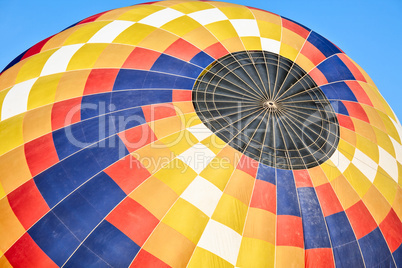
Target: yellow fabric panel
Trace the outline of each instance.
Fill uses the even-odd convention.
[[[24,234],[25,230],[15,215],[10,206],[7,198],[0,199],[0,211],[3,213],[0,213],[0,250],[5,253],[9,248],[15,242]]]
[[[169,148],[174,154],[179,155],[194,145],[198,143],[198,140],[189,131],[185,130],[183,130],[175,133],[160,140],[162,142],[167,146],[169,147]]]
[[[327,179],[326,175],[323,170],[320,166],[318,166],[308,169],[308,172],[312,181],[313,185],[316,187],[320,185],[324,184],[328,182],[328,177]]]
[[[199,119],[199,118],[195,112],[191,113],[187,113],[180,117],[180,118],[187,129],[188,128],[197,125],[203,122]]]
[[[217,155],[227,144],[227,143],[222,140],[217,136],[213,134],[213,135],[210,136],[202,141],[200,142],[203,144],[207,147]],[[228,162],[229,164],[229,160],[227,160]]]
[[[42,48],[41,52],[46,51],[52,49],[58,48],[62,46],[69,37],[76,31],[85,26],[84,24],[80,24],[74,26],[59,33],[54,36],[49,40],[46,43]]]
[[[238,37],[232,37],[234,38],[225,39],[227,40],[222,40],[221,43],[230,53],[231,51],[231,53],[245,50],[244,46],[240,38]]]
[[[282,28],[282,36],[281,40],[282,44],[284,43],[288,45],[294,49],[299,52],[302,48],[306,40],[302,37],[296,33],[286,28]]]
[[[129,6],[127,7],[125,7],[109,11],[97,18],[96,21],[105,21],[116,20],[125,13],[137,7]]]
[[[155,5],[142,5],[138,6],[132,7],[131,8],[124,11],[125,12],[121,14],[117,17],[117,21],[118,20],[132,21],[137,22],[151,14],[160,10],[164,9],[163,7]],[[104,14],[105,18],[102,18],[103,19],[107,18]],[[111,19],[112,18],[108,18],[106,19]]]
[[[273,267],[275,259],[275,246],[272,244],[258,239],[243,237],[236,266],[239,267],[248,267],[252,268],[265,267]]]
[[[148,240],[143,247],[146,250],[164,262],[173,267],[185,267],[190,259],[195,247],[193,243],[183,235],[167,225],[161,222],[156,228]]]
[[[178,131],[183,131],[185,128],[185,126],[180,118],[181,117],[175,116],[174,116],[162,119],[153,121],[148,123],[148,124],[158,138],[159,139],[163,139],[161,138],[166,137]]]
[[[108,24],[112,22],[110,21],[96,21],[89,23],[85,24],[70,35],[65,41],[63,45],[64,46],[75,44],[79,44],[88,42],[93,35],[94,35],[101,29]]]
[[[234,168],[232,165],[227,162],[227,160],[223,159],[218,156],[211,161],[208,165],[199,175],[206,179],[212,183],[222,191],[223,191],[229,180],[233,172]],[[218,165],[223,165],[221,166],[225,168],[220,168]],[[219,168],[216,168],[217,165]],[[216,164],[219,163],[221,164]]]
[[[113,43],[122,44],[135,45],[133,46],[137,45],[145,38],[150,34],[156,30],[156,28],[152,26],[147,25],[138,23],[136,23],[125,30],[114,39]]]
[[[304,249],[302,248],[287,246],[277,246],[276,249],[276,256],[275,267],[279,268],[300,267],[304,267],[305,263],[304,262]]]
[[[356,147],[361,151],[368,156],[377,163],[379,163],[379,154],[378,145],[363,137],[364,136],[356,135],[357,139],[357,142]]]
[[[163,182],[175,191],[179,195],[183,193],[183,192],[194,179],[198,174],[195,172],[182,161],[178,159],[174,159],[167,165],[163,167],[157,172],[153,176],[157,178]]]
[[[23,134],[22,127],[23,119],[25,114],[24,113],[17,115],[7,119],[0,122],[0,155],[1,155],[17,147],[23,143]]]
[[[324,163],[320,165],[321,168],[328,180],[328,181],[332,181],[333,180],[339,176],[341,175],[341,173],[337,167],[334,164],[331,160],[329,160]]]
[[[231,5],[228,7],[222,7],[218,8],[229,18],[227,19],[254,19],[254,16],[248,8],[244,7],[235,7]]]
[[[360,198],[356,192],[349,183],[343,175],[342,175],[337,178],[333,180],[330,182],[335,193],[342,205],[344,210],[348,209],[350,207],[356,203],[360,200]]]
[[[395,126],[389,117],[385,114],[381,112],[379,112],[379,116],[381,117],[384,124],[387,130],[387,134],[393,138],[400,143],[402,143],[401,140],[402,137],[399,137],[399,135],[395,127]]]
[[[159,141],[155,141],[155,142],[145,146],[130,154],[138,159],[147,170],[152,174],[156,172],[161,168],[172,160],[176,156],[166,145]]]
[[[32,87],[29,94],[27,108],[29,110],[42,106],[47,104],[54,103],[56,93],[58,84],[63,74],[59,73],[42,77],[39,78]]]
[[[25,62],[26,61],[24,61],[16,63],[12,68],[10,68],[3,72],[0,76],[0,92],[4,91],[5,89],[10,88],[14,85],[18,74],[20,70]]]
[[[260,20],[265,21],[281,26],[281,20],[280,16],[275,14],[260,10],[256,9],[251,9],[250,11],[252,12],[256,20]]]
[[[374,127],[373,128],[373,129],[376,135],[377,140],[377,144],[385,150],[394,157],[396,157],[395,150],[393,144],[390,139],[388,134]]]
[[[86,82],[91,70],[78,70],[80,71],[65,72],[61,78],[56,92],[55,101],[56,102],[64,100],[82,96],[85,86]]]
[[[391,178],[389,177],[385,171],[379,165],[378,170],[374,182],[373,182],[376,187],[379,191],[386,199],[388,203],[392,205],[394,201],[399,187],[397,183]]]
[[[182,39],[183,39],[194,45],[200,49],[203,50],[208,47],[218,42],[218,40],[208,30],[203,27],[200,27],[190,32],[183,36],[182,35]]]
[[[280,41],[281,39],[281,26],[277,24],[269,22],[270,21],[261,20],[257,20],[257,23],[260,31],[260,35],[262,38],[266,38],[275,40]]]
[[[103,51],[108,45],[109,44],[94,44],[90,43],[92,44],[86,44],[79,49],[74,55],[71,59],[67,67],[67,71],[77,70],[82,69],[91,69],[94,65]]]
[[[391,206],[387,201],[376,188],[373,184],[369,189],[362,199],[365,204],[377,223],[378,224],[380,224],[385,218],[388,214],[391,208]]]
[[[376,136],[371,125],[361,120],[351,117],[350,117],[353,123],[355,130],[356,134],[358,134],[370,140],[371,142],[376,143],[377,143]]]
[[[211,218],[231,228],[238,233],[241,234],[243,233],[243,228],[245,223],[245,219],[247,214],[248,206],[239,200],[227,194],[223,193],[223,194]]]
[[[255,179],[247,173],[238,169],[235,169],[224,192],[225,193],[230,195],[238,199],[244,203],[245,205],[249,206],[250,201],[253,190]]]
[[[372,184],[365,176],[362,172],[351,163],[348,167],[343,174],[350,184],[360,197],[363,197],[371,186]]]
[[[307,57],[300,53],[299,53],[296,59],[295,63],[297,63],[302,69],[308,73],[313,69],[315,68],[315,66]]]
[[[386,129],[384,124],[376,109],[368,105],[361,104],[362,107],[365,111],[369,119],[371,125],[374,126],[383,131],[386,132]]]
[[[378,97],[377,90],[375,87],[376,86],[371,86],[370,84],[362,82],[359,82],[359,83],[363,88],[365,92],[368,96],[374,107],[376,109],[385,113],[386,110],[385,109],[381,101]]]
[[[356,146],[356,133],[353,131],[343,127],[340,127],[340,139],[347,141],[350,144],[354,146]]]
[[[276,215],[268,211],[258,208],[250,207],[248,213],[245,227],[243,236],[262,240],[270,243],[274,245],[275,244],[276,224]]]
[[[27,181],[32,178],[32,176],[28,167],[25,156],[24,148],[25,147],[21,146],[1,156],[0,157],[0,169],[1,171],[0,182],[5,193],[8,194],[20,186]]]
[[[401,165],[398,161],[397,163],[398,167],[398,174],[402,174],[402,163]],[[398,183],[402,188],[402,176],[398,176]]]
[[[1,117],[1,113],[4,100],[7,94],[10,90],[12,88],[8,88],[8,89],[1,91],[0,92],[0,115]]]
[[[199,117],[194,114],[195,112],[194,107],[192,101],[185,101],[183,102],[174,102],[173,105],[177,114],[180,116],[183,116],[188,113],[192,113],[194,116],[195,117],[191,120],[199,122]],[[195,124],[190,124],[191,126]]]
[[[223,20],[225,21],[220,21],[209,24],[205,26],[218,40],[224,40],[235,37],[239,38],[238,37],[237,33],[232,24],[227,20]]]
[[[177,35],[181,37],[182,36],[190,32],[195,29],[203,26],[196,21],[191,18],[187,16],[182,16],[167,23],[160,28],[163,29],[167,31]]]
[[[298,50],[297,50],[293,47],[285,43],[281,43],[280,53],[279,53],[280,55],[293,61],[295,60],[299,52]]]
[[[21,68],[18,74],[15,82],[16,84],[33,78],[39,77],[43,68],[45,64],[49,58],[55,51],[56,50],[50,50],[48,51],[34,55],[24,60],[24,64]]]
[[[9,262],[5,256],[2,256],[0,259],[0,267],[5,268],[13,268],[13,267]],[[0,256],[2,255],[1,253]]]
[[[193,205],[183,199],[179,198],[163,219],[162,222],[163,222],[182,234],[190,240],[195,244],[197,244],[210,218],[200,210]]]
[[[2,185],[1,184],[1,180],[0,182],[0,199],[1,199],[6,196],[6,193]]]
[[[338,146],[338,150],[351,161],[352,161],[355,151],[356,148],[352,145],[345,141],[341,139],[340,138]],[[360,136],[361,138],[359,139],[365,139]]]
[[[188,268],[203,268],[207,267],[224,268],[234,268],[234,266],[225,260],[216,255],[212,253],[211,252],[199,247],[196,247],[196,248],[187,267]]]
[[[241,37],[241,39],[246,50],[262,50],[261,41],[260,37]]]
[[[178,195],[168,186],[156,178],[150,177],[133,191],[129,196],[140,204],[148,210],[157,218],[161,220],[177,199]]]
[[[398,216],[401,221],[402,221],[402,189],[400,186],[397,191],[397,193],[392,207]]]
[[[172,44],[179,39],[179,37],[175,35],[160,29],[157,29],[151,33],[141,41],[138,45],[138,46],[154,50],[159,52],[163,52]],[[163,40],[163,42],[160,41]]]
[[[187,1],[171,6],[171,8],[181,12],[185,14],[189,14],[194,12],[209,9],[213,8],[215,7],[210,4],[205,2],[197,1]]]
[[[45,106],[26,112],[23,121],[23,138],[25,143],[48,133],[52,133],[51,118],[52,109],[53,105],[51,104],[46,106]]]
[[[114,44],[112,43],[107,46],[99,56],[94,65],[93,68],[121,68],[124,63],[127,59],[131,52],[133,51],[134,47],[126,45]]]

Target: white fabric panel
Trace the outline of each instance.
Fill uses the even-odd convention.
[[[75,45],[70,45],[62,47],[59,49],[49,57],[43,68],[40,76],[50,75],[56,73],[65,72],[70,61],[73,56],[84,44],[73,44]]]
[[[38,78],[34,78],[20,83],[13,86],[6,95],[3,102],[1,114],[1,121],[11,117],[16,115],[27,111],[28,96],[32,87]]]
[[[371,182],[373,182],[375,178],[377,172],[378,164],[374,161],[368,156],[356,148],[355,153],[352,162]]]
[[[213,134],[213,132],[209,129],[202,123],[201,124],[193,126],[186,129],[188,130],[200,141],[201,141],[207,138]]]
[[[120,34],[125,30],[134,24],[134,22],[126,21],[115,20],[105,26],[96,33],[92,37],[88,42],[89,43],[110,43]]]
[[[386,151],[383,148],[379,147],[379,165],[397,182],[398,182],[398,167],[396,159]]]
[[[402,145],[394,139],[391,136],[390,139],[393,145],[395,152],[396,156],[396,160],[400,163],[402,164]]]
[[[350,164],[350,160],[340,152],[336,149],[334,153],[330,158],[330,159],[334,164],[340,171],[342,173],[344,172],[349,165]]]
[[[213,220],[210,220],[207,225],[201,238],[198,244],[198,246],[207,250],[224,259],[235,266],[237,260],[238,254],[240,248],[242,236],[230,228],[220,223]]]
[[[158,28],[171,21],[175,19],[185,15],[185,14],[176,10],[170,8],[166,8],[166,9],[161,10],[154,13],[146,17],[139,21],[139,23],[146,24]]]
[[[251,36],[260,37],[260,33],[258,25],[256,20],[250,19],[233,19],[235,20],[230,20],[235,29],[237,33],[240,37]]]
[[[177,157],[177,158],[181,160],[193,169],[193,170],[199,174],[212,160],[216,155],[208,148],[204,145],[200,143],[197,143]]]
[[[197,176],[181,195],[181,197],[198,208],[208,216],[211,217],[222,195],[222,191],[210,182],[203,178],[199,176]]]
[[[189,18],[190,17],[202,25],[205,25],[224,20],[228,20],[227,16],[221,11],[217,8],[212,8],[214,9],[208,9],[195,12],[188,14]]]
[[[265,38],[261,38],[262,51],[263,50],[268,51],[274,53],[279,54],[280,50],[280,42],[276,40]]]

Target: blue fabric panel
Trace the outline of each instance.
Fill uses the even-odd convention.
[[[349,116],[348,112],[344,104],[340,101],[336,101],[330,100],[330,102],[335,112],[336,113],[345,115]]]
[[[98,256],[113,267],[128,267],[131,262],[134,258],[140,249],[140,247],[136,244],[123,233],[111,224],[104,220],[94,231],[83,244],[92,251]]]
[[[335,262],[335,266],[337,267],[364,268],[364,263],[362,258],[361,255],[357,241],[353,241],[348,244],[345,244],[341,246],[335,247],[334,246],[333,251]]]
[[[68,176],[61,164],[56,164],[43,172],[34,177],[34,181],[41,194],[50,208],[54,206],[61,200],[75,189],[75,187],[72,182],[68,178]]]
[[[213,62],[216,60],[204,52],[202,51],[201,51],[193,57],[190,61],[190,62],[203,68],[205,68]]]
[[[113,92],[112,97],[112,104],[116,106],[116,110],[120,110],[130,108],[152,104],[171,102],[172,100],[172,90],[134,90],[132,91],[121,91]]]
[[[82,145],[86,142],[85,139],[84,133],[82,129],[82,123],[77,123],[57,130],[52,133],[53,140],[58,157],[61,160],[78,151],[82,149]]]
[[[319,248],[330,248],[331,246],[329,239],[329,236],[320,205],[314,189],[315,188],[309,187],[297,188],[301,210],[304,237],[305,247],[306,249]]]
[[[68,258],[74,251],[79,245],[80,243],[61,221],[50,211],[33,226],[28,230],[29,234],[36,243],[57,265],[61,266]]]
[[[309,41],[311,43],[318,49],[327,57],[337,53],[341,53],[343,52],[332,43],[328,40],[317,33],[313,31],[312,31],[307,39],[307,41]]]
[[[128,129],[132,128],[136,126],[141,125],[146,123],[143,112],[142,108],[138,107],[120,111],[111,114],[106,116],[108,117],[107,122],[114,122],[114,126],[116,127],[118,133]]]
[[[345,82],[336,82],[338,83],[328,84],[320,87],[328,99],[338,100],[342,100],[353,101],[357,102],[357,100],[353,92],[352,91]]]
[[[260,163],[258,169],[257,175],[256,177],[257,179],[272,183],[272,184],[276,185],[275,176],[275,168]]]
[[[116,135],[108,138],[95,144],[88,149],[94,157],[94,159],[100,168],[95,171],[92,175],[102,170],[129,154],[128,150],[120,138]]]
[[[359,243],[363,256],[365,263],[367,267],[378,267],[384,265],[384,267],[390,267],[391,254],[384,238],[378,226],[377,228],[365,236],[359,239]]]
[[[77,192],[75,192],[69,196],[65,199],[53,209],[54,214],[58,217],[77,238],[81,241],[101,222],[103,218],[87,200]]]
[[[292,22],[296,24],[309,31],[311,31],[309,28],[297,22],[286,17],[281,16],[282,18]]]
[[[355,80],[354,76],[353,75],[350,71],[349,69],[342,61],[338,56],[333,56],[320,63],[317,67],[324,75],[329,83],[338,81],[349,80]]]
[[[117,90],[134,89],[142,89],[145,78],[148,72],[149,71],[138,70],[124,69],[120,69],[119,73],[118,73],[113,87],[113,91]]]
[[[299,205],[297,198],[296,189],[292,170],[285,170],[277,169],[276,179],[277,185],[277,215],[287,215],[300,216],[300,212]]]
[[[337,247],[351,242],[356,240],[353,230],[346,215],[344,211],[343,211],[331,215],[326,217],[325,218],[332,243],[332,247]]]
[[[145,78],[144,85],[143,83],[143,88],[158,89],[156,88],[165,89],[185,89],[192,90],[193,84],[195,83],[195,79],[176,76],[176,75],[162,73],[154,72],[148,72]]]
[[[105,172],[101,172],[82,186],[77,190],[84,199],[103,217],[104,217],[119,203],[126,197],[125,193],[121,189]]]
[[[402,245],[400,245],[398,249],[393,252],[393,257],[395,261],[398,268],[402,267]]]
[[[165,54],[161,54],[152,67],[151,70],[165,73],[174,74],[187,77],[194,78],[196,79],[203,70],[203,69],[179,59]]]
[[[68,261],[64,267],[69,268],[83,267],[88,268],[110,268],[110,266],[99,257],[91,251],[86,247],[81,245],[78,249],[72,256]]]
[[[111,92],[106,92],[108,93],[103,93],[84,96],[82,97],[81,108],[81,120],[83,120],[110,112],[109,110],[109,106],[111,97]]]

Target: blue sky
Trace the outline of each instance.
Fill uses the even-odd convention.
[[[273,12],[301,23],[319,33],[333,42],[343,50],[369,74],[376,84],[382,94],[402,121],[402,85],[397,78],[402,77],[399,64],[402,60],[401,46],[402,48],[402,21],[398,18],[402,13],[402,0],[369,0],[307,1],[285,0],[261,0],[229,0],[228,2],[252,6]],[[0,34],[1,38],[0,49],[0,70],[4,68],[10,61],[31,46],[76,22],[99,12],[143,2],[134,0],[95,0],[76,0],[62,1],[38,0],[34,1],[24,0],[0,0]]]

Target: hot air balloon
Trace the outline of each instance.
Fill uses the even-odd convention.
[[[104,12],[85,19],[33,46],[12,61],[0,75],[0,267],[402,267],[402,165],[401,124],[367,73],[338,47],[314,31],[292,20],[263,10],[224,2],[172,0],[135,5]]]

